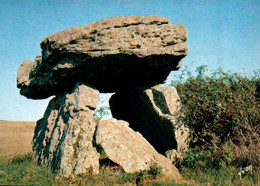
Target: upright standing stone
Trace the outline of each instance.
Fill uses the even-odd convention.
[[[173,87],[163,87],[162,84],[154,87],[146,89],[142,88],[131,89],[124,91],[115,93],[110,99],[110,106],[113,117],[119,119],[124,120],[130,123],[130,127],[139,132],[150,142],[159,153],[164,154],[166,151],[174,149],[180,153],[184,152],[187,148],[189,132],[188,128],[184,127],[179,117],[182,117],[180,99],[175,88]]]
[[[33,140],[33,153],[34,159],[38,161],[38,163],[44,166],[49,165],[55,173],[64,177],[69,177],[80,173],[84,173],[89,170],[96,174],[99,172],[99,154],[93,146],[93,138],[96,126],[96,122],[93,117],[93,111],[97,106],[99,99],[99,92],[96,90],[84,84],[77,83],[73,90],[69,93],[57,96],[51,100],[43,118],[37,122],[37,124]]]

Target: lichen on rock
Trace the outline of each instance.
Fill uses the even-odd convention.
[[[182,63],[181,59],[186,56],[188,51],[186,43],[187,35],[187,31],[184,25],[180,25],[170,24],[168,19],[163,17],[162,16],[131,16],[127,17],[121,16],[101,20],[91,24],[79,27],[70,28],[47,37],[41,42],[42,54],[40,62],[34,64],[36,70],[30,78],[18,78],[23,79],[24,83],[18,80],[18,86],[21,90],[21,94],[29,98],[36,99],[46,98],[50,96],[65,92],[73,88],[76,82],[83,82],[95,87],[101,92],[114,92],[123,89],[129,85],[150,86],[158,84],[163,82],[171,71],[179,69]],[[31,63],[23,63],[23,66],[29,65],[27,69],[31,66]],[[24,74],[19,69],[18,74]]]
[[[81,83],[77,83],[72,92],[57,96],[51,100],[42,119],[38,121],[35,130],[33,142],[33,155],[35,160],[41,165],[46,166],[50,166],[56,174],[65,177],[69,177],[80,173],[84,173],[89,169],[95,174],[99,174],[99,154],[93,144],[93,140],[96,127],[96,122],[93,117],[93,111],[96,107],[99,99],[99,92],[96,90]]]
[[[178,70],[182,64],[181,59],[186,56],[188,51],[186,43],[187,31],[184,25],[171,24],[168,19],[160,16],[120,16],[97,21],[91,24],[67,29],[49,36],[40,43],[42,54],[35,57],[35,62],[29,61],[24,61],[19,68],[17,74],[17,86],[20,90],[20,94],[30,99],[44,99],[54,95],[48,106],[42,119],[37,122],[33,139],[33,157],[40,165],[50,167],[57,176],[69,178],[79,174],[90,172],[97,175],[99,171],[100,148],[104,151],[109,159],[123,167],[124,171],[131,173],[149,169],[154,162],[161,167],[164,174],[178,180],[183,179],[179,172],[172,164],[173,157],[180,156],[187,149],[188,141],[188,130],[179,119],[181,105],[176,89],[158,85],[164,82],[171,70]],[[99,92],[103,93],[110,92],[115,92],[110,101],[112,113],[115,118],[98,122],[93,118],[93,112],[99,101]],[[170,161],[164,156],[165,152]]]
[[[120,120],[112,119],[102,121],[98,124],[96,136],[96,141],[97,145],[100,145],[110,160],[122,166],[125,171],[131,173],[138,172],[142,170],[148,170],[155,162],[162,170],[163,174],[170,176],[178,180],[182,178],[176,167],[173,166],[170,161],[167,160],[167,158],[158,153],[142,135],[138,132],[133,131],[129,126],[127,122]]]

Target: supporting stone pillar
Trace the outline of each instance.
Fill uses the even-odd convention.
[[[51,100],[42,119],[38,121],[35,130],[33,141],[33,158],[41,165],[46,166],[50,166],[53,171],[58,175],[65,177],[69,177],[76,174],[88,172],[88,170],[93,172],[93,174],[97,174],[99,171],[99,154],[93,144],[93,138],[96,127],[96,122],[93,117],[93,111],[97,106],[99,99],[99,93],[97,90],[80,83],[77,83],[72,91],[63,95],[57,96]]]
[[[184,127],[184,126],[180,120],[181,112],[181,106],[180,99],[175,88],[173,87],[164,87],[160,84],[149,89],[142,88],[138,88],[126,90],[120,92],[116,92],[110,99],[110,106],[113,117],[115,118],[124,120],[130,123],[130,127],[135,130],[140,132],[152,145],[159,153],[164,154],[169,150],[175,149],[177,153],[181,153],[185,151],[187,147],[189,132],[188,128]]]
[[[162,168],[162,173],[167,176],[179,180],[183,179],[178,171],[167,158],[158,153],[150,143],[139,133],[132,130],[127,122],[114,119],[106,120],[102,121],[97,124],[93,117],[93,111],[97,106],[99,98],[99,92],[96,90],[82,83],[77,83],[71,92],[57,96],[51,100],[42,119],[38,121],[35,130],[33,141],[33,157],[41,166],[49,166],[57,176],[69,178],[78,174],[82,174],[88,172],[95,174],[99,174],[99,166],[100,150],[103,150],[109,159],[123,167],[125,172],[132,173],[147,169],[154,163]]]

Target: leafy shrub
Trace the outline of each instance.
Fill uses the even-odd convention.
[[[192,148],[188,150],[179,166],[181,169],[180,165],[181,166],[186,168],[195,169],[197,168],[207,170],[205,169],[213,168],[218,169],[222,167],[230,166],[235,161],[234,154],[231,150],[230,148],[226,148],[226,146],[222,146],[224,147],[204,149],[203,150],[197,147],[198,148]]]
[[[191,129],[193,139],[191,145],[192,147],[201,146],[221,145],[231,140],[234,144],[238,145],[241,144],[241,138],[244,138],[242,143],[250,143],[259,144],[260,123],[259,88],[259,84],[260,80],[257,74],[252,78],[244,77],[237,73],[225,72],[220,68],[214,71],[208,76],[206,75],[206,66],[201,66],[196,69],[196,74],[194,75],[189,71],[183,72],[177,81],[170,83],[176,87],[182,102],[184,108],[185,116],[183,120]],[[183,77],[187,77],[187,81],[183,81]]]
[[[194,179],[200,182],[209,182],[213,184],[226,183],[232,184],[253,183],[257,184],[259,179],[260,155],[260,142],[259,138],[260,130],[260,96],[260,83],[259,72],[251,77],[245,77],[237,73],[225,72],[220,68],[210,72],[206,70],[206,66],[201,66],[196,69],[195,74],[186,68],[181,74],[176,81],[172,81],[171,85],[176,87],[182,102],[184,115],[181,119],[190,129],[192,138],[190,149],[186,153],[183,159],[175,163],[182,173],[187,179]],[[254,172],[241,179],[238,174],[241,168],[250,165],[253,167]]]

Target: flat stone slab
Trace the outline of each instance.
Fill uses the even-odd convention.
[[[162,173],[176,180],[180,180],[183,179],[181,175],[177,169],[168,159],[157,152],[141,134],[132,130],[127,122],[120,120],[112,119],[104,120],[99,123],[97,127],[96,136],[96,143],[101,146],[108,158],[114,162],[122,166],[125,172],[130,173],[138,172],[142,170],[146,170],[150,168],[153,164],[158,166],[158,167],[162,168]]]
[[[187,31],[183,25],[178,25],[170,24],[168,19],[158,16],[148,15],[150,16],[131,16],[127,17],[121,16],[101,20],[85,26],[70,28],[47,37],[41,43],[42,55],[37,57],[34,62],[24,61],[18,71],[17,82],[17,86],[21,89],[20,93],[28,98],[37,99],[41,99],[67,91],[73,88],[76,82],[83,82],[95,87],[101,92],[114,92],[130,86],[150,86],[161,83],[166,79],[169,73],[173,70],[177,70],[181,65],[181,59],[186,56],[188,51],[186,43],[187,35]]]

